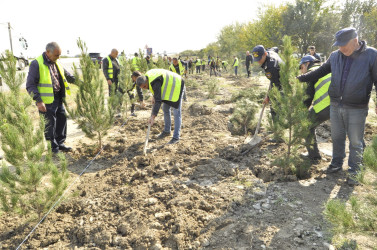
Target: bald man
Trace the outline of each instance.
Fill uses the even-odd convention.
[[[123,94],[123,90],[118,86],[118,77],[120,70],[119,62],[118,62],[117,58],[118,54],[118,50],[116,49],[112,49],[110,54],[106,57],[103,60],[103,72],[107,81],[109,88],[109,96],[110,96],[118,91],[122,92]]]

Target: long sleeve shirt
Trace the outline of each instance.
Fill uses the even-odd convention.
[[[105,76],[106,80],[112,80],[112,82],[117,82],[118,80],[118,76],[120,72],[120,67],[118,61],[114,58],[113,58],[109,55],[110,58],[113,66],[113,78],[111,79],[108,74],[109,62],[106,56],[103,60],[103,65],[102,63],[103,68],[103,72]]]

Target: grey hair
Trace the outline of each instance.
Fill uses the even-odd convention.
[[[142,84],[146,83],[147,79],[146,77],[142,75],[143,76],[139,76],[136,80],[136,84],[139,88]]]
[[[51,42],[47,44],[46,47],[46,51],[48,51],[52,53],[55,49],[59,49],[60,48],[58,44],[55,42]]]

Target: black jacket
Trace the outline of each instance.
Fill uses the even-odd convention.
[[[253,58],[252,55],[247,55],[246,58],[246,67],[249,68],[250,64],[254,63],[253,62]]]
[[[280,68],[279,64],[284,62],[281,59],[278,54],[272,51],[267,51],[267,55],[266,60],[262,65],[261,67],[265,70],[265,74],[266,76],[270,81],[270,87],[271,89],[274,85],[275,86],[280,90],[281,90],[280,76]]]
[[[39,83],[40,76],[39,71],[39,65],[37,61],[38,60],[33,60],[30,65],[26,83],[26,88],[29,94],[30,94],[34,97],[33,98],[37,103],[42,101],[40,94],[37,87]],[[74,83],[75,81],[75,77],[68,72],[68,71],[64,69],[64,73],[66,78],[69,83]],[[59,73],[59,82],[61,87],[60,91],[62,99],[63,98],[65,97],[65,89],[62,77],[61,77]],[[43,55],[44,63],[47,66],[49,66],[45,52],[41,55]]]

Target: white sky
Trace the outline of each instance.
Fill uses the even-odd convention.
[[[56,41],[61,46],[63,56],[70,49],[70,56],[78,53],[76,41],[79,36],[87,43],[90,52],[99,52],[108,54],[112,48],[116,48],[120,51],[124,50],[127,54],[135,52],[146,45],[153,48],[153,53],[161,52],[178,52],[188,49],[202,49],[210,42],[214,42],[221,28],[232,23],[249,21],[253,19],[258,11],[258,6],[264,3],[273,4],[281,4],[282,0],[228,0],[224,1],[194,0],[183,1],[163,0],[141,0],[137,1],[115,0],[65,0],[61,1],[45,0],[0,0],[0,23],[10,22],[13,28],[12,32],[17,35],[21,33],[27,40],[29,45],[29,56],[37,56],[45,50],[45,45],[51,41]],[[4,36],[3,31],[0,36]]]

